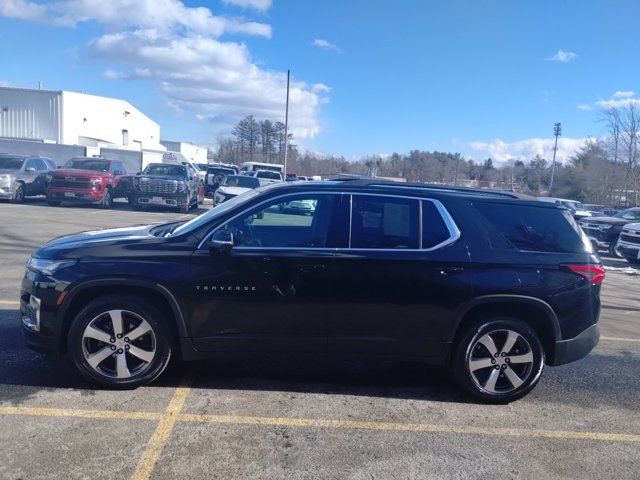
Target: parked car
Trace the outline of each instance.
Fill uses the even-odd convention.
[[[640,223],[636,222],[637,223],[631,223],[624,225],[618,241],[617,248],[618,253],[626,259],[631,264],[636,265],[640,265]]]
[[[611,256],[618,258],[622,258],[622,253],[617,249],[617,245],[623,226],[629,223],[640,221],[640,207],[627,209],[612,216],[605,216],[593,217],[581,220],[579,224],[584,231],[591,242],[595,251],[599,249],[607,250]]]
[[[184,213],[188,213],[191,208],[196,208],[204,197],[204,193],[199,179],[188,165],[165,163],[151,163],[139,174],[133,177],[132,188],[128,198],[133,209],[141,209],[147,206],[160,206],[177,208]]]
[[[0,154],[0,199],[7,199],[15,203],[22,203],[27,196],[44,195],[45,179],[45,174],[56,168],[54,162],[48,158],[37,156],[26,156],[7,154]]]
[[[229,175],[236,175],[238,171],[226,167],[216,166],[209,166],[206,171],[205,184],[205,195],[209,197],[213,197],[216,191],[224,180],[225,177]]]
[[[283,180],[282,174],[279,172],[268,170],[256,170],[249,172],[245,175],[266,180],[278,182]]]
[[[284,213],[289,213],[301,215],[312,215],[314,214],[317,202],[311,199],[300,199],[281,204],[279,210]]]
[[[86,379],[114,388],[129,388],[149,383],[160,375],[173,355],[188,359],[227,353],[348,354],[402,358],[445,367],[464,389],[484,401],[502,403],[523,397],[537,385],[545,365],[560,365],[585,357],[599,341],[600,288],[606,272],[568,211],[514,194],[456,188],[367,181],[277,183],[238,196],[189,221],[83,233],[53,240],[36,251],[29,259],[20,294],[22,329],[28,345],[37,350],[70,355],[73,364]],[[281,215],[278,206],[296,201],[315,201],[313,216]]]
[[[93,203],[105,208],[111,208],[114,199],[127,197],[130,175],[128,175],[124,166],[121,161],[97,157],[73,157],[63,166],[46,175],[45,192],[47,202],[52,206],[58,206],[63,202]]]
[[[266,182],[257,178],[245,175],[229,175],[224,179],[222,183],[216,191],[214,197],[214,205],[217,205],[229,200],[242,194],[257,188],[268,182]]]
[[[562,206],[568,208],[572,211],[575,219],[578,220],[587,217],[591,217],[592,215],[581,202],[573,200],[559,198],[547,197],[538,197],[538,200],[547,202],[554,203],[559,206]]]

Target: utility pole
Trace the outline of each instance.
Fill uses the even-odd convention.
[[[287,84],[286,99],[285,122],[285,132],[284,147],[285,151],[284,152],[284,166],[283,168],[284,180],[286,180],[287,170],[288,142],[288,121],[289,99],[290,77],[290,70],[287,70]]]
[[[551,174],[549,189],[549,194],[551,194],[553,189],[554,177],[556,161],[556,154],[557,150],[558,138],[561,134],[561,123],[558,122],[554,124],[555,145],[554,143],[553,156]]]

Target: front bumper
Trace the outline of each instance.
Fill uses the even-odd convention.
[[[636,259],[640,259],[640,244],[631,243],[620,240],[617,245],[619,252],[625,257]]]
[[[572,339],[564,340],[555,342],[555,352],[553,358],[547,361],[548,364],[554,366],[566,364],[582,358],[588,355],[598,343],[600,336],[599,326],[597,323],[589,327]]]
[[[186,193],[182,192],[178,194],[167,194],[137,193],[132,195],[131,200],[132,204],[139,205],[174,207],[183,206],[187,205],[188,198]]]
[[[48,187],[45,191],[47,200],[66,201],[74,202],[72,201],[87,202],[100,202],[103,200],[104,190],[100,189],[69,189],[57,187]]]
[[[12,187],[0,187],[0,199],[12,199],[13,197],[13,192],[11,188]]]

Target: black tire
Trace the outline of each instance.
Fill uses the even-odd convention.
[[[524,322],[516,318],[504,317],[493,317],[476,320],[467,326],[455,346],[452,361],[453,372],[459,385],[477,398],[488,403],[504,404],[524,397],[536,386],[543,372],[545,360],[544,350],[537,334]],[[497,358],[489,353],[489,349],[479,342],[486,334],[499,341],[493,344],[497,348]],[[506,342],[509,331],[518,335],[518,339],[504,356],[500,351]],[[485,367],[478,367],[475,374],[471,372],[470,362],[477,362],[476,365],[490,363]],[[508,377],[514,373],[522,383],[517,386]],[[529,357],[530,352],[531,363],[511,362],[511,358],[520,360]],[[489,387],[491,376],[495,376],[494,387]]]
[[[610,241],[608,252],[609,250],[609,255],[615,258],[623,258],[623,256],[617,249],[617,245],[618,239],[616,238],[617,239]]]
[[[109,187],[106,187],[103,197],[102,201],[99,204],[100,208],[105,209],[109,209],[111,208],[113,204],[113,200],[111,190]]]
[[[191,200],[190,195],[187,199],[186,204],[182,206],[178,207],[179,212],[184,214],[188,214],[190,212],[191,204]]]
[[[15,185],[13,197],[12,196],[11,202],[17,204],[23,203],[25,198],[25,187],[23,183],[19,182]]]
[[[57,207],[61,205],[61,201],[47,200],[48,205],[53,207]]]
[[[640,264],[640,259],[631,257],[624,257],[626,261],[630,264],[635,266],[639,266]]]
[[[117,389],[135,388],[150,383],[164,371],[170,361],[172,352],[172,336],[166,316],[150,302],[133,295],[115,294],[95,299],[86,305],[75,317],[69,330],[67,338],[67,346],[74,364],[82,376],[91,382],[104,386]],[[125,378],[117,378],[104,373],[102,369],[108,369],[108,362],[116,363],[117,354],[124,350],[118,345],[110,345],[109,343],[91,339],[83,339],[83,335],[87,327],[102,318],[108,322],[109,316],[105,317],[107,311],[120,310],[127,311],[122,315],[123,321],[123,334],[133,332],[127,328],[135,328],[136,316],[146,321],[153,332],[139,338],[148,341],[152,335],[155,351],[151,360],[138,371]],[[86,342],[95,342],[90,345],[95,346],[96,350],[108,349],[109,356],[98,365],[99,369],[94,368],[89,364],[85,355]],[[124,357],[134,365],[139,359],[126,350]],[[132,351],[134,344],[139,340],[135,340],[130,343]],[[111,349],[115,346],[117,350],[111,355]],[[125,342],[128,338],[121,338],[118,342]],[[102,367],[106,361],[107,367]]]

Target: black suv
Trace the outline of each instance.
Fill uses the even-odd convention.
[[[197,208],[200,201],[200,195],[201,183],[189,166],[185,165],[166,163],[151,163],[140,173],[133,178],[129,198],[129,202],[133,209],[139,210],[147,206],[160,206],[177,208],[184,213],[188,213],[191,208]]]
[[[640,208],[636,207],[621,211],[611,216],[600,216],[584,218],[578,222],[591,242],[595,251],[601,248],[607,250],[611,256],[622,258],[622,253],[618,248],[617,244],[624,225],[640,221]]]
[[[39,351],[69,353],[79,371],[90,380],[112,387],[132,387],[150,382],[161,374],[173,354],[190,359],[222,353],[318,353],[372,355],[420,360],[428,364],[448,366],[459,383],[477,397],[495,403],[521,398],[536,386],[545,364],[560,365],[586,356],[598,342],[599,293],[605,270],[568,210],[512,194],[360,180],[271,184],[238,196],[189,221],[83,233],[54,239],[35,252],[28,263],[21,291],[22,326],[28,345]],[[285,207],[295,201],[308,206],[309,215],[300,215]]]

